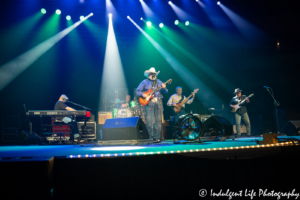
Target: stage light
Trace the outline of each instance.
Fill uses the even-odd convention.
[[[152,23],[149,21],[147,22],[147,26],[151,26]]]
[[[140,0],[141,3],[143,0]]]
[[[42,7],[41,12],[42,14],[46,14],[46,10],[43,8]]]
[[[61,14],[61,10],[57,9],[56,12],[56,14],[60,15]]]
[[[195,1],[198,2],[198,0]]]
[[[80,20],[83,21],[84,20],[84,16],[80,16]]]
[[[164,25],[162,24],[164,23],[160,23],[159,26],[161,28],[163,28]]]
[[[107,15],[110,17],[112,17],[112,14],[110,13]]]
[[[172,2],[171,1],[168,2],[171,6]]]
[[[141,20],[143,20],[142,16],[140,19]]]
[[[67,20],[71,20],[71,16],[67,15],[66,18]]]
[[[130,17],[131,16],[127,16],[128,20]]]
[[[91,16],[93,16],[93,13],[91,13]]]
[[[178,19],[177,21],[176,19],[174,23],[176,24],[174,25],[176,25],[180,24],[179,23]]]
[[[185,24],[187,27],[189,25],[189,21],[186,21]]]
[[[218,0],[217,5],[220,5],[220,1],[219,2]]]

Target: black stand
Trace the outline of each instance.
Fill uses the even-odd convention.
[[[81,131],[79,135],[78,142],[79,143],[81,139],[82,133],[84,133],[86,130],[85,131],[86,127],[87,117],[85,117],[84,123],[81,129]],[[76,103],[70,101],[66,101],[72,104],[83,108],[85,111],[90,110],[91,110],[91,109]]]
[[[277,136],[278,136],[280,132],[279,130],[280,128],[279,129],[278,115],[277,106],[281,105],[280,104],[274,97],[273,91],[272,88],[266,87],[265,87],[273,99],[274,103],[273,101],[275,109],[276,120],[277,126]]]
[[[29,120],[28,113],[27,113],[25,104],[23,104],[26,118],[26,121],[28,121],[29,134],[28,139],[27,137],[24,141],[20,142],[23,143],[25,140],[27,145],[27,141],[31,139],[29,138],[32,138],[32,122]]]

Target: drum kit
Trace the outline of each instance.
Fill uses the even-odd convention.
[[[115,107],[116,104],[120,104],[120,101],[116,102],[112,105],[112,118],[124,118],[129,117],[138,116],[142,117],[143,115],[144,106],[140,105],[138,101],[136,99],[131,101],[130,101],[128,106],[124,107],[116,108]]]

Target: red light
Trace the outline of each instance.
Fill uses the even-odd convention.
[[[91,115],[90,111],[86,111],[86,117],[91,117]]]

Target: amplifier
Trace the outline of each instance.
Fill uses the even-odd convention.
[[[3,116],[2,119],[2,128],[19,128],[20,126],[20,115],[14,115],[12,116]]]
[[[2,131],[2,141],[5,142],[17,142],[18,136],[18,128],[3,128]]]
[[[112,119],[112,112],[98,112],[98,124],[104,124],[107,118],[108,119]]]
[[[18,128],[3,128],[3,132],[1,133],[6,134],[11,134],[9,135],[14,134],[18,134]]]
[[[84,123],[85,122],[77,122],[78,127],[80,134],[81,132],[82,134],[81,137],[82,139],[93,140],[97,139],[96,138],[96,122],[86,122],[86,127],[84,132],[83,134],[82,131],[82,127]]]
[[[263,134],[263,140],[264,144],[276,144],[278,143],[277,134],[275,133],[271,133],[273,134]]]

